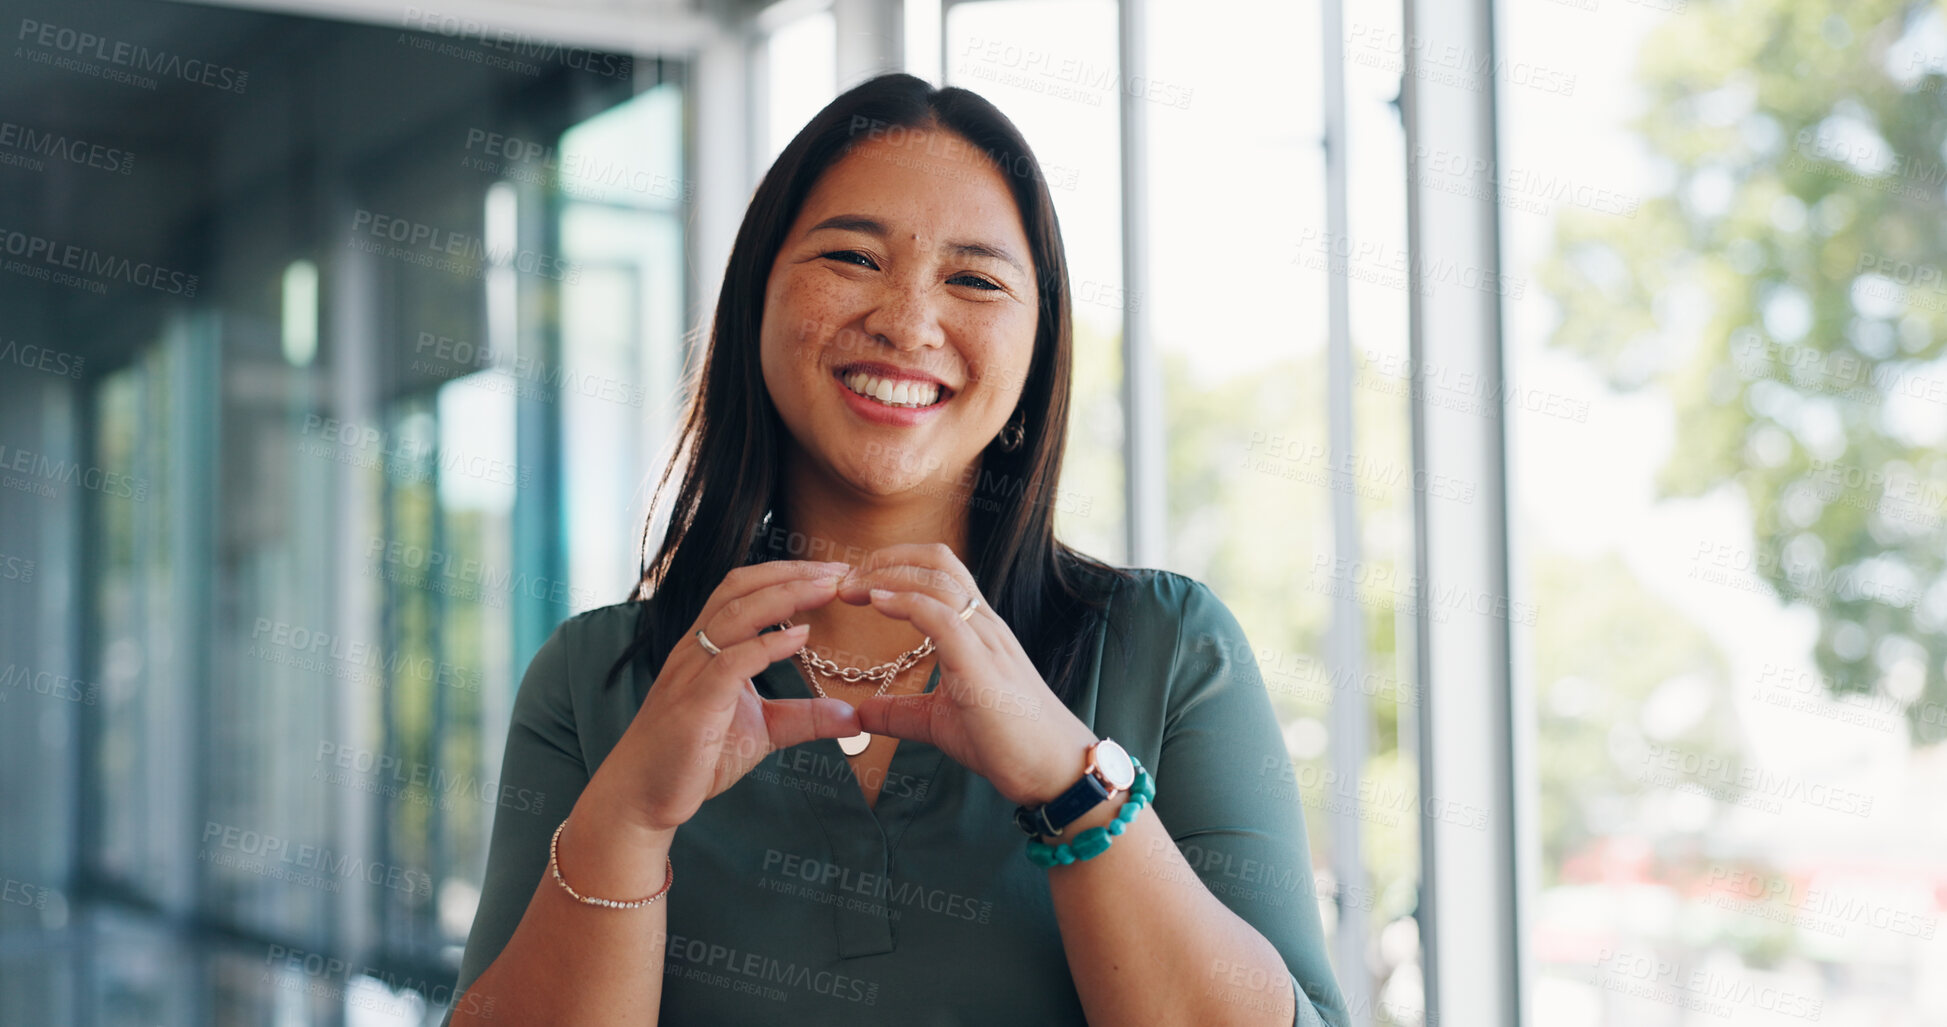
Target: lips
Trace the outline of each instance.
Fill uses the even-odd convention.
[[[928,379],[891,377],[858,366],[836,369],[831,376],[834,387],[848,408],[863,421],[894,427],[916,427],[940,415],[955,394],[941,383]],[[887,394],[886,400],[878,398],[881,393]],[[869,397],[863,390],[872,389]]]

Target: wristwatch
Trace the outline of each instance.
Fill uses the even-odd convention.
[[[1135,781],[1135,768],[1127,752],[1113,739],[1101,738],[1086,751],[1086,765],[1079,781],[1047,804],[1033,808],[1017,805],[1014,822],[1030,837],[1059,836],[1066,827],[1092,810],[1116,791],[1129,789]]]

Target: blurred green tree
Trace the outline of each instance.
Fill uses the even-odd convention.
[[[1647,103],[1634,127],[1671,184],[1629,220],[1577,212],[1558,221],[1555,252],[1539,277],[1562,313],[1551,343],[1586,358],[1617,390],[1664,389],[1675,403],[1679,444],[1659,474],[1665,496],[1696,496],[1725,487],[1740,491],[1752,513],[1754,569],[1788,602],[1815,608],[1819,626],[1814,659],[1833,692],[1874,693],[1904,704],[1912,740],[1927,745],[1947,737],[1947,538],[1947,362],[1941,361],[1947,302],[1947,221],[1942,200],[1947,181],[1947,4],[1925,0],[1748,0],[1691,4],[1648,36],[1638,59]]]

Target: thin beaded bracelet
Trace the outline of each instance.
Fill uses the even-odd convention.
[[[584,904],[616,909],[633,909],[650,905],[667,893],[673,881],[673,863],[666,857],[666,877],[662,888],[657,892],[645,898],[629,901],[623,901],[583,896],[567,884],[558,867],[558,840],[566,824],[565,818],[551,837],[549,867],[555,881],[576,900]]]
[[[1027,857],[1038,866],[1045,868],[1088,860],[1106,851],[1112,843],[1112,837],[1120,835],[1154,796],[1153,782],[1141,763],[1132,756],[1131,761],[1137,773],[1129,792],[1129,798],[1111,822],[1079,832],[1071,842],[1051,846],[1033,837],[1027,840]]]

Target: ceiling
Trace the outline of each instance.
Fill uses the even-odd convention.
[[[0,246],[26,238],[197,275],[199,297],[228,293],[241,305],[268,263],[333,231],[343,234],[338,206],[372,195],[421,196],[428,205],[472,178],[457,171],[460,141],[470,126],[524,124],[557,129],[659,79],[665,69],[657,60],[632,60],[632,74],[602,74],[586,50],[520,51],[533,58],[522,73],[489,67],[479,59],[493,50],[431,33],[223,7],[145,0],[0,0],[0,23],[8,27],[14,59],[0,61],[0,124],[61,138],[69,146],[98,145],[131,158],[127,173],[43,158],[41,169],[0,164]],[[173,297],[110,276],[103,291],[49,284],[17,272],[0,274],[0,339],[22,336],[101,360],[147,336]],[[91,68],[111,67],[116,48],[145,50],[189,75],[155,74],[152,89],[50,63],[85,55]],[[102,41],[85,52],[77,42],[84,32]]]

